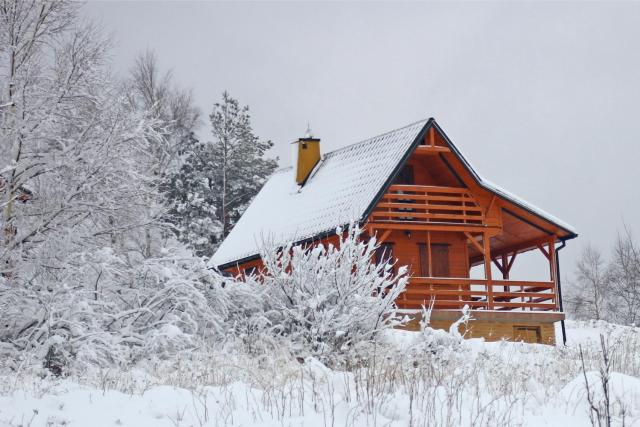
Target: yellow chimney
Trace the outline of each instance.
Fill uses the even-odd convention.
[[[303,185],[307,179],[309,175],[320,159],[320,140],[312,137],[299,138],[299,140],[293,144],[297,144],[297,148],[294,151],[295,155],[294,159],[295,173],[295,180],[298,185]]]

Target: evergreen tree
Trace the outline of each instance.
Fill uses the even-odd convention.
[[[221,240],[222,226],[216,214],[216,207],[217,193],[213,186],[212,173],[213,144],[199,142],[192,134],[188,136],[189,142],[183,145],[189,147],[185,155],[183,164],[177,172],[169,176],[165,182],[162,189],[168,208],[167,219],[171,224],[178,239],[189,246],[198,256],[210,258]]]
[[[240,106],[238,101],[225,91],[222,95],[222,103],[216,103],[210,116],[213,138],[214,136],[211,169],[211,177],[213,184],[216,211],[216,215],[222,226],[222,237],[227,236],[250,202],[260,189],[267,178],[277,167],[277,159],[268,159],[264,157],[266,151],[274,145],[271,141],[262,141],[253,133],[248,106]]]

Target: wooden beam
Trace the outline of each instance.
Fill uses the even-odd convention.
[[[503,268],[501,271],[503,275],[503,280],[508,280],[509,278],[509,269],[510,271],[508,257],[506,254],[502,254],[501,257],[502,264]]]
[[[416,147],[415,153],[418,154],[429,154],[448,153],[452,151],[447,147],[438,146],[424,145],[420,145]]]
[[[455,214],[444,213],[440,214],[436,214],[406,210],[406,211],[399,210],[397,211],[373,211],[371,215],[372,217],[377,218],[381,217],[383,218],[387,217],[392,218],[402,218],[409,217],[427,219],[456,220],[474,220],[477,222],[482,222],[483,217],[477,215]],[[430,209],[439,209],[439,207],[433,207]],[[409,208],[409,203],[404,207]],[[425,209],[417,205],[418,210],[419,208]],[[460,207],[456,210],[461,211]],[[441,210],[447,210],[446,208]],[[445,220],[440,222],[446,222]]]
[[[389,191],[407,191],[422,192],[443,193],[447,193],[468,194],[470,190],[466,188],[452,187],[439,186],[429,185],[421,185],[399,184],[395,184],[389,187]]]
[[[434,209],[442,211],[456,211],[477,212],[479,215],[473,215],[474,218],[483,219],[483,216],[479,213],[484,213],[482,209],[478,207],[457,205],[436,204],[426,203],[397,202],[389,201],[391,202],[384,201],[376,205],[376,209],[382,208],[401,209],[412,209],[412,211],[401,211],[402,213],[411,212],[414,210],[425,210]],[[393,197],[396,199],[410,199],[403,197]],[[388,211],[380,211],[382,214]]]
[[[409,222],[404,222],[400,221],[396,222],[386,221],[384,222],[370,221],[370,223],[374,229],[391,229],[402,230],[423,231],[432,230],[430,231],[476,232],[481,233],[486,231],[498,233],[501,231],[500,227],[486,226],[467,224],[429,224]],[[408,212],[406,216],[410,216],[411,212]]]
[[[499,270],[503,275],[504,277],[504,269],[500,262],[499,262],[497,258],[493,257],[491,259],[494,264]]]
[[[540,245],[546,244],[548,237],[533,239],[528,241],[503,248],[497,251],[494,251],[494,255],[500,255],[504,253],[508,254],[517,253],[521,253],[529,250],[536,249]],[[482,257],[477,256],[472,259],[472,265],[476,265],[482,262]],[[495,226],[496,230],[500,230],[500,228]],[[472,229],[467,231],[473,231]]]
[[[491,262],[490,243],[490,239],[487,233],[483,233],[484,259],[485,271],[485,275],[487,282],[487,301],[489,310],[493,309],[493,289],[491,267]]]
[[[388,229],[383,232],[378,240],[378,243],[382,243],[383,242],[388,238],[392,231],[391,229]]]
[[[497,198],[495,194],[494,194],[485,212],[485,215],[489,215],[488,214],[492,208],[495,202],[496,198]]]
[[[485,254],[485,250],[484,249],[475,239],[470,233],[466,232],[464,232],[464,233],[467,238],[476,248],[480,253],[484,255]]]
[[[554,288],[558,287],[558,279],[556,276],[557,271],[556,264],[557,261],[556,256],[556,242],[555,235],[549,239],[549,262],[550,276],[553,283]],[[556,307],[559,311],[560,308],[560,298],[555,298]],[[558,290],[554,289],[554,294]]]
[[[435,145],[435,131],[433,127],[431,127],[428,132],[429,134],[429,142],[432,147],[436,146]]]
[[[432,263],[431,244],[431,236],[430,231],[427,231],[427,241],[428,261],[428,270],[429,276],[432,276]]]
[[[514,252],[511,256],[511,258],[508,264],[507,269],[507,273],[509,273],[512,267],[514,262],[517,255],[517,252]]]
[[[503,280],[508,280],[509,278],[509,266],[508,257],[505,253],[501,255],[502,266],[501,273],[502,271]],[[510,291],[510,287],[506,284],[503,288],[504,292],[508,292]]]
[[[538,248],[548,260],[551,260],[550,253],[546,250],[542,244],[538,244],[537,246]]]

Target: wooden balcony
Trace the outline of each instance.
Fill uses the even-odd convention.
[[[485,220],[484,212],[472,195],[467,189],[463,188],[415,185],[392,185],[373,211],[371,217],[372,222],[387,222],[418,223],[427,224],[432,223],[480,225],[484,224]]]
[[[398,307],[404,309],[419,309],[423,305],[428,308],[433,302],[433,309],[438,310],[448,309],[452,310],[461,309],[466,305],[473,310],[524,311],[558,311],[559,307],[555,283],[549,282],[455,278],[414,277],[410,281],[405,292],[397,300]]]

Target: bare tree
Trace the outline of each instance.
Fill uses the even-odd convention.
[[[33,154],[27,145],[30,137],[40,130],[43,118],[56,104],[64,101],[67,86],[62,86],[45,97],[39,76],[44,63],[42,47],[53,41],[56,36],[68,29],[75,11],[75,6],[68,2],[58,1],[46,2],[13,0],[0,3],[0,75],[2,85],[0,95],[0,142],[0,178],[3,182],[4,196],[0,201],[2,212],[3,243],[6,247],[12,245],[15,237],[14,208],[19,190],[31,175],[38,173],[38,162],[33,162]]]
[[[612,291],[609,303],[612,308],[611,313],[614,320],[620,323],[627,324],[636,324],[640,317],[640,250],[634,240],[631,232],[625,225],[624,233],[618,235],[614,248],[608,271],[608,281]]]
[[[566,300],[569,311],[577,318],[582,319],[601,319],[605,318],[609,290],[607,283],[607,274],[605,262],[600,252],[592,246],[588,245],[583,250],[576,267],[576,281],[569,290]]]
[[[148,208],[144,213],[147,222],[155,226],[145,226],[144,231],[142,251],[146,257],[152,256],[153,243],[159,241],[159,219],[164,217],[166,209],[159,194],[162,189],[162,179],[168,174],[176,172],[181,165],[183,155],[187,146],[193,142],[192,135],[199,123],[200,113],[193,100],[192,93],[176,86],[173,81],[171,71],[161,72],[157,57],[153,52],[149,50],[138,55],[129,76],[126,91],[129,95],[129,106],[133,111],[143,115],[153,122],[153,131],[148,139],[146,149],[137,155],[138,160],[144,167],[148,187],[145,193],[149,196],[146,201]]]
[[[190,142],[188,136],[199,126],[200,113],[194,102],[191,91],[180,88],[174,83],[171,71],[161,72],[157,57],[153,51],[147,50],[136,57],[135,64],[131,70],[128,89],[130,101],[134,109],[144,112],[148,117],[155,119],[157,135],[161,136],[150,141],[148,156],[150,172],[153,176],[160,176],[166,173],[168,169],[174,169],[179,165],[181,146]]]

